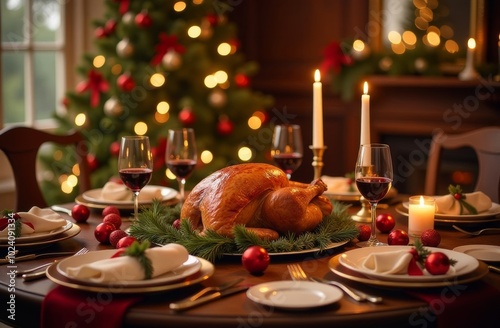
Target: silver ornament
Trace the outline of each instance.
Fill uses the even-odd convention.
[[[134,50],[133,46],[130,42],[128,38],[126,38],[120,41],[119,41],[116,47],[116,51],[119,56],[123,58],[127,58],[131,56],[134,52]]]
[[[164,67],[168,70],[174,70],[178,69],[181,65],[182,63],[182,59],[181,55],[177,52],[173,50],[169,50],[163,57],[162,59],[162,63]]]
[[[107,100],[104,105],[104,112],[107,116],[112,117],[116,117],[122,114],[123,112],[123,107],[121,103],[119,102],[117,98],[112,96],[112,97]]]

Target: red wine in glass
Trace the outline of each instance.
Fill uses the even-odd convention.
[[[128,169],[123,169],[119,170],[119,174],[121,179],[128,188],[134,192],[140,191],[150,180],[152,175],[152,169],[134,168],[130,168]]]
[[[300,167],[302,160],[302,154],[298,153],[280,153],[282,154],[277,154],[273,156],[274,161],[278,167],[280,167],[285,173],[290,175],[299,167]]]
[[[187,159],[185,160],[180,159],[178,160],[168,160],[167,162],[167,166],[174,175],[179,178],[188,178],[193,171],[196,165],[196,161]]]
[[[360,193],[370,202],[379,202],[387,193],[391,187],[392,183],[392,179],[381,177],[365,177],[356,179],[356,184]]]

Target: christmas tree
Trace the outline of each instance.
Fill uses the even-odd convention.
[[[251,141],[266,122],[267,110],[272,104],[272,98],[251,90],[250,77],[259,69],[255,63],[248,61],[240,54],[236,28],[226,17],[227,7],[219,0],[133,0],[125,1],[109,0],[105,2],[107,10],[103,19],[95,22],[96,54],[86,54],[79,71],[83,79],[64,99],[66,114],[55,116],[60,124],[60,130],[77,129],[85,134],[90,155],[89,159],[92,188],[98,188],[117,175],[117,157],[120,137],[126,135],[149,135],[152,144],[155,170],[150,184],[165,185],[177,188],[176,179],[168,174],[164,159],[167,131],[171,128],[191,127],[195,129],[200,161],[187,182],[188,189],[212,172],[225,166],[246,161],[265,161],[264,151],[251,148]],[[42,186],[49,203],[72,201],[79,191],[72,179],[72,155],[55,157],[58,152],[52,150],[41,157],[54,174],[43,181]]]

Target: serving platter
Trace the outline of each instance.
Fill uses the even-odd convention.
[[[61,274],[57,269],[57,263],[53,264],[47,269],[46,274],[49,279],[59,285],[74,289],[95,292],[119,294],[153,293],[173,290],[178,289],[192,285],[208,279],[213,275],[215,269],[212,263],[202,258],[198,258],[201,264],[200,269],[195,273],[179,281],[173,283],[147,286],[130,286],[124,285],[120,286],[114,285],[108,285],[98,286],[77,281],[72,280]]]
[[[470,283],[481,279],[486,276],[489,272],[488,266],[483,262],[479,261],[478,267],[473,271],[467,274],[459,276],[449,280],[448,279],[436,281],[424,281],[416,283],[405,281],[397,281],[383,280],[371,278],[350,269],[340,264],[339,260],[341,253],[331,258],[328,263],[329,269],[335,274],[348,280],[377,287],[392,288],[402,288],[419,289],[443,287]]]
[[[267,306],[286,309],[300,310],[304,310],[312,308],[325,306],[337,302],[342,298],[343,294],[339,288],[325,284],[308,281],[294,281],[285,280],[281,281],[275,281],[263,283],[253,286],[247,290],[247,297],[254,302]]]

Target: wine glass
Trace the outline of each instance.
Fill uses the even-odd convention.
[[[133,192],[134,206],[134,219],[138,220],[138,196],[142,188],[149,183],[152,175],[153,166],[153,162],[149,139],[147,136],[124,136],[121,140],[120,150],[118,160],[118,169],[120,177],[124,184]]]
[[[196,165],[197,161],[197,149],[194,130],[190,128],[185,128],[181,129],[170,129],[168,132],[168,138],[166,152],[166,162],[167,166],[176,177],[179,183],[180,203],[183,204],[185,191],[184,193],[186,179],[190,176]]]
[[[291,174],[301,165],[303,154],[303,147],[301,129],[299,125],[288,124],[276,125],[274,129],[273,138],[273,142],[271,151],[275,164],[285,172],[289,180],[291,179]]]
[[[389,146],[385,144],[366,144],[360,146],[355,171],[356,186],[365,199],[371,204],[371,235],[368,241],[356,244],[361,247],[372,246],[381,246],[386,244],[379,241],[376,236],[376,208],[378,203],[387,193],[391,188],[393,177],[393,172],[391,155]]]

